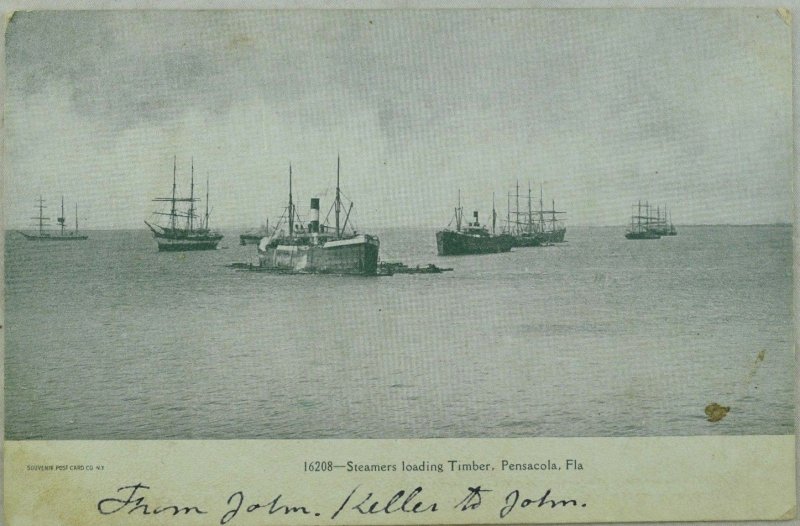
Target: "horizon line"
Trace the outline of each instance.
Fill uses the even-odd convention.
[[[675,223],[675,227],[706,227],[719,226],[742,227],[771,226],[794,226],[793,222],[771,222],[769,223],[703,223],[683,224]],[[393,225],[391,226],[377,227],[373,230],[400,229],[414,228],[423,229],[439,229],[448,228],[440,225],[435,226],[427,225]],[[81,232],[92,231],[150,231],[146,228],[132,227],[114,227],[112,228],[81,228]],[[620,224],[572,224],[567,226],[583,228],[623,228],[629,226],[629,222]],[[260,227],[254,226],[233,225],[231,226],[222,226],[215,228],[211,230],[252,230]],[[20,231],[39,230],[35,225],[24,227],[2,227],[5,232]],[[57,230],[56,228],[46,230]]]

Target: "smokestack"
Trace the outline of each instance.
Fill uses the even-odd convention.
[[[479,226],[478,215],[478,211],[474,211],[473,213],[474,221],[474,226]]]
[[[311,198],[310,202],[311,214],[311,220],[309,224],[309,231],[312,233],[319,233],[319,198]]]

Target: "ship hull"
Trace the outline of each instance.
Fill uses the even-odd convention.
[[[530,235],[524,234],[512,236],[512,247],[537,247],[544,244],[559,243],[564,242],[566,228],[561,228],[553,231],[540,232]]]
[[[213,231],[205,229],[201,230],[165,229],[164,227],[155,227],[146,221],[144,222],[152,232],[157,243],[159,251],[169,252],[186,251],[215,250],[218,244],[224,236]]]
[[[542,244],[559,243],[564,242],[566,228],[562,228],[551,231],[541,232],[538,235],[538,236]]]
[[[673,227],[661,226],[659,227],[648,227],[648,231],[652,232],[659,236],[673,236],[677,235],[677,230]]]
[[[360,235],[353,238],[329,241],[318,245],[302,245],[280,244],[259,249],[260,266],[262,269],[298,273],[359,275],[370,276],[377,275],[378,268],[379,242],[378,238],[368,235]]]
[[[52,236],[47,236],[33,235],[20,232],[27,240],[36,241],[74,241],[87,240],[89,236],[83,235],[68,235],[62,236],[58,235]]]
[[[512,247],[537,247],[542,245],[542,239],[539,234],[529,235],[524,235],[512,236]]]
[[[660,239],[660,235],[652,232],[629,232],[625,234],[626,239],[637,240],[641,240]]]
[[[212,237],[195,239],[187,238],[177,238],[179,239],[169,238],[157,237],[158,250],[166,252],[186,251],[215,250],[218,244],[221,240],[223,236],[216,236]]]
[[[513,239],[511,235],[488,236],[475,236],[466,234],[459,232],[446,230],[437,232],[436,235],[438,255],[442,256],[465,255],[471,255],[497,253],[510,251],[513,246]]]

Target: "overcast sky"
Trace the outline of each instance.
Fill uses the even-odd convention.
[[[269,216],[273,222],[285,207],[289,162],[293,166],[295,193],[302,214],[313,196],[323,197],[323,216],[331,202],[338,153],[341,157],[342,190],[355,201],[356,225],[362,230],[391,226],[445,226],[450,219],[460,187],[464,206],[489,216],[494,191],[500,216],[505,216],[506,196],[518,179],[525,195],[529,182],[567,214],[568,224],[625,224],[637,199],[669,204],[675,223],[764,223],[792,220],[791,33],[780,14],[769,10],[566,10],[159,12],[17,12],[7,32],[7,149],[10,174],[5,181],[6,217],[11,227],[29,225],[35,199],[41,194],[54,207],[63,192],[68,206],[78,201],[84,228],[140,228],[154,209],[152,199],[170,192],[173,156],[178,156],[178,191],[187,191],[192,156],[197,179],[211,181],[212,227],[256,226]]]

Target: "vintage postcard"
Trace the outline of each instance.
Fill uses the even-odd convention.
[[[796,515],[792,18],[787,9],[390,9],[17,11],[5,23],[3,227],[4,513],[8,525],[184,525],[487,524],[763,520],[787,520]]]

